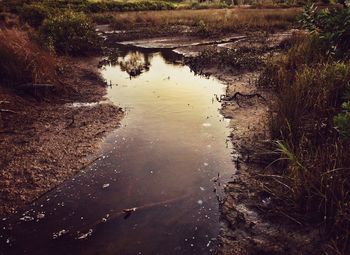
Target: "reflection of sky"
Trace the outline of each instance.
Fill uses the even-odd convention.
[[[160,135],[169,136],[168,139],[176,139],[184,135],[188,136],[185,140],[193,141],[193,144],[198,144],[198,133],[206,133],[208,128],[205,128],[207,122],[212,125],[211,129],[214,129],[220,133],[227,132],[226,128],[220,121],[222,118],[217,109],[221,106],[214,100],[215,94],[219,95],[224,93],[224,86],[214,79],[206,79],[199,76],[194,76],[186,66],[176,66],[167,64],[158,53],[151,58],[151,69],[136,79],[130,79],[128,74],[121,71],[118,66],[114,67],[108,66],[101,72],[107,81],[117,85],[109,89],[108,96],[113,102],[127,109],[131,108],[126,119],[128,125],[141,128],[140,132],[148,136],[159,137]],[[171,132],[172,136],[166,135]]]
[[[100,152],[104,155],[71,180],[41,198],[26,209],[35,218],[38,212],[45,214],[45,218],[38,223],[12,224],[15,229],[11,231],[16,242],[11,254],[24,254],[23,250],[27,249],[27,254],[45,255],[50,254],[111,254],[180,254],[184,255],[201,254],[212,254],[214,246],[213,238],[217,236],[220,227],[218,205],[214,188],[220,189],[217,183],[213,183],[213,177],[229,176],[234,171],[229,150],[226,145],[226,139],[229,133],[226,122],[219,113],[220,104],[214,100],[215,94],[219,95],[224,93],[225,87],[219,81],[195,76],[187,66],[174,65],[164,60],[160,53],[149,54],[150,70],[132,79],[118,66],[106,66],[101,70],[103,77],[114,85],[108,89],[107,98],[124,109],[126,114],[119,128],[106,137]],[[60,240],[52,240],[52,234],[64,229],[70,232]],[[139,208],[128,219],[124,219],[123,208]],[[83,241],[74,240],[75,236],[86,233],[92,229],[92,236]],[[13,217],[14,222],[24,215],[20,214]],[[107,217],[107,222],[100,221]]]

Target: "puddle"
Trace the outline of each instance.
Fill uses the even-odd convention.
[[[0,226],[1,254],[151,254],[215,254],[216,238],[220,230],[218,199],[221,195],[223,183],[231,176],[234,171],[230,153],[226,140],[229,134],[228,123],[219,112],[220,105],[215,99],[215,95],[219,96],[225,92],[225,86],[215,79],[209,79],[194,75],[187,66],[176,64],[179,57],[168,52],[139,52],[135,50],[124,50],[119,58],[115,59],[114,65],[106,65],[100,70],[106,81],[111,85],[108,89],[108,99],[124,108],[126,115],[121,124],[120,128],[107,136],[100,151],[102,156],[77,176],[42,197],[19,213],[1,221]]]

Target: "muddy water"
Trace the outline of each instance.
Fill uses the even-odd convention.
[[[219,113],[220,104],[215,100],[215,95],[222,95],[226,88],[217,80],[195,76],[188,67],[175,63],[178,56],[159,52],[141,52],[125,50],[112,64],[105,65],[101,70],[102,75],[110,85],[108,92],[108,100],[123,107],[126,113],[120,128],[107,136],[100,151],[101,157],[75,177],[42,197],[19,213],[1,222],[1,254],[196,254],[214,254],[216,247],[216,238],[220,229],[218,198],[223,184],[234,171],[227,139],[229,132],[228,123]],[[77,104],[76,107],[93,107],[93,105],[86,106]]]

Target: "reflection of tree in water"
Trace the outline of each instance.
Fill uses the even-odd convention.
[[[122,71],[126,72],[130,75],[130,79],[131,77],[135,77],[139,75],[143,72],[149,70],[150,66],[150,62],[149,55],[147,54],[143,54],[139,52],[132,52],[128,54],[118,63]]]
[[[100,62],[101,67],[105,65],[113,65],[111,66],[119,65],[122,71],[129,73],[130,78],[139,76],[141,73],[149,71],[151,64],[152,57],[156,54],[160,54],[161,56],[167,64],[177,64],[182,63],[182,56],[171,51],[172,50],[161,51],[161,52],[153,50],[145,50],[139,51],[127,48],[117,48],[113,49],[109,49],[107,53],[107,58]]]
[[[161,52],[161,55],[167,64],[175,64],[182,63],[183,57],[181,55],[176,53],[171,50],[165,50]]]

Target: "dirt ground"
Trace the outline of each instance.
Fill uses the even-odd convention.
[[[259,180],[259,175],[266,174],[265,167],[271,162],[266,160],[266,155],[271,152],[268,122],[270,114],[271,104],[274,100],[271,91],[261,89],[256,86],[256,82],[259,76],[259,70],[251,72],[244,71],[234,72],[218,68],[214,65],[204,67],[203,74],[217,77],[227,85],[226,97],[222,99],[222,114],[231,120],[230,125],[232,132],[230,136],[233,146],[233,159],[237,170],[234,176],[234,180],[226,184],[225,189],[227,195],[221,205],[221,219],[225,224],[218,239],[219,243],[218,255],[241,255],[266,254],[270,255],[285,254],[319,254],[318,245],[321,241],[319,233],[317,229],[296,222],[285,213],[277,210],[268,193],[262,188],[262,184]],[[240,45],[249,45],[254,48],[263,46],[258,42],[248,38],[248,40],[235,43],[231,47],[240,47]],[[279,35],[273,35],[266,40],[272,48],[280,42]],[[281,36],[291,36],[286,33],[282,33]]]
[[[269,142],[268,124],[269,106],[273,96],[269,92],[258,90],[251,81],[257,78],[258,73],[247,73],[234,77],[220,77],[228,83],[227,96],[232,98],[237,92],[247,95],[260,94],[262,98],[256,97],[248,98],[244,96],[238,96],[233,100],[223,102],[223,115],[231,120],[230,124],[232,129],[231,138],[235,152],[234,161],[236,163],[237,171],[234,176],[234,181],[229,182],[225,188],[227,196],[221,206],[222,219],[226,224],[219,239],[219,254],[245,255],[260,254],[319,254],[314,245],[319,241],[317,233],[314,229],[303,226],[295,222],[282,212],[277,211],[269,195],[261,186],[258,176],[265,173],[266,160],[264,163],[264,153],[271,153],[265,143]]]
[[[86,105],[74,105],[75,102],[85,103],[102,101],[106,92],[106,85],[97,72],[97,59],[91,59],[69,60],[61,77],[62,84],[68,84],[66,88],[57,91],[48,97],[22,96],[12,90],[0,89],[0,152],[1,156],[0,163],[0,215],[4,216],[15,211],[19,207],[34,200],[72,176],[94,159],[96,153],[99,147],[99,143],[106,132],[116,128],[123,115],[122,110],[116,106],[109,103]]]

